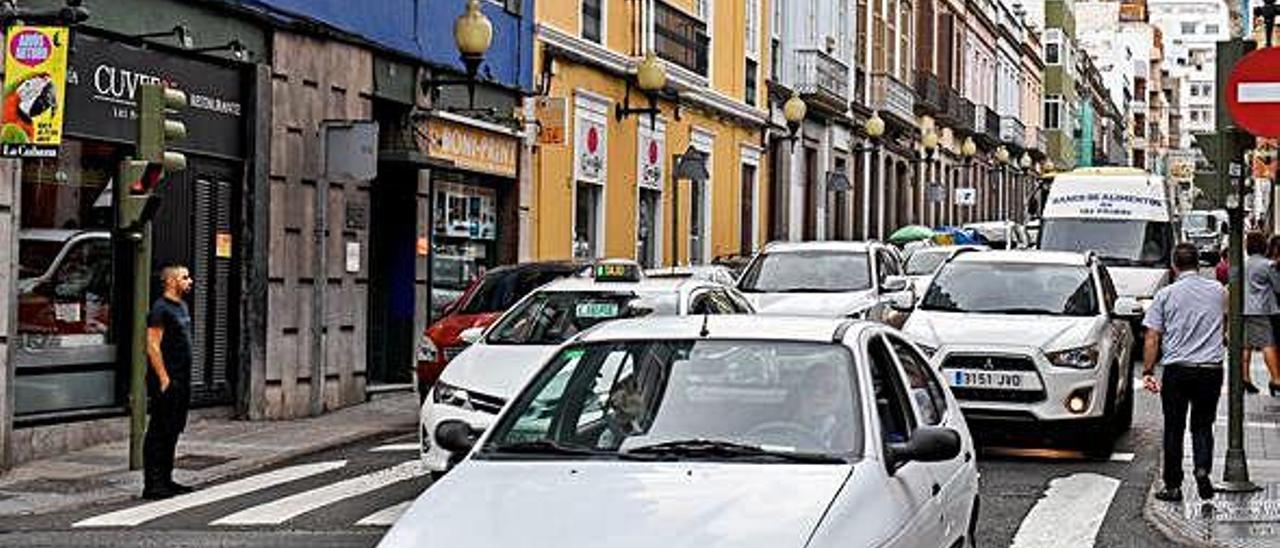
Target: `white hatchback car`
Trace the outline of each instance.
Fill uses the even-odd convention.
[[[1092,254],[1023,250],[960,254],[946,263],[934,277],[923,299],[904,327],[904,332],[929,353],[959,399],[969,421],[998,422],[1005,433],[1021,424],[1034,433],[1073,434],[1085,451],[1109,452],[1114,437],[1128,428],[1133,416],[1134,391],[1129,320],[1142,312],[1136,300],[1118,297],[1106,267]]]
[[[462,338],[471,344],[452,360],[425,398],[420,410],[421,457],[431,472],[445,472],[450,466],[451,454],[432,439],[438,422],[449,419],[461,419],[478,428],[487,427],[507,401],[519,391],[526,381],[564,341],[596,324],[612,319],[652,315],[715,314],[747,314],[755,312],[753,306],[734,288],[703,280],[684,278],[620,278],[579,277],[556,280],[532,292],[505,313],[486,331],[463,332]]]
[[[989,250],[988,246],[963,244],[959,245],[938,246],[920,249],[911,254],[905,261],[904,269],[905,275],[910,282],[914,293],[917,299],[922,298],[933,276],[945,261],[958,254],[968,252]]]
[[[439,424],[440,443],[469,456],[412,503],[378,546],[402,548],[428,545],[493,548],[513,546],[715,548],[949,547],[971,545],[978,511],[978,475],[973,444],[956,402],[927,360],[900,332],[874,322],[832,319],[708,316],[621,320],[600,325],[565,344],[531,380],[486,433],[456,419]]]

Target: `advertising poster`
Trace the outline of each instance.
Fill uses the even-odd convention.
[[[12,26],[7,33],[3,104],[3,121],[0,127],[0,152],[3,156],[56,158],[62,138],[69,30],[63,27]]]

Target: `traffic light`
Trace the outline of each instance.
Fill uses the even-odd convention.
[[[187,95],[179,90],[157,84],[143,84],[139,90],[139,116],[138,155],[140,159],[155,165],[162,170],[150,183],[157,184],[166,172],[173,172],[185,170],[187,162],[185,155],[165,149],[171,141],[183,139],[187,133],[185,124],[180,121],[167,118],[171,111],[176,113],[187,106]],[[149,193],[154,187],[145,189]]]

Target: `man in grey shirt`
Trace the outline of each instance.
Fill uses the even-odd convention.
[[[1216,282],[1198,274],[1198,252],[1192,244],[1176,245],[1173,256],[1173,267],[1177,277],[1175,282],[1157,292],[1143,322],[1146,329],[1143,370],[1143,387],[1151,392],[1160,394],[1164,421],[1163,444],[1163,471],[1164,489],[1156,493],[1156,498],[1166,501],[1181,501],[1184,475],[1182,468],[1184,435],[1189,407],[1194,469],[1193,473],[1201,500],[1213,498],[1214,491],[1210,478],[1213,450],[1213,426],[1223,378],[1222,362],[1224,357],[1223,327],[1227,301],[1227,290]],[[1157,355],[1163,368],[1163,378],[1158,382],[1154,376]]]

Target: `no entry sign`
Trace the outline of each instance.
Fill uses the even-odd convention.
[[[1280,138],[1280,48],[1266,48],[1253,51],[1242,57],[1232,70],[1227,83],[1226,96],[1228,109],[1236,124],[1255,136],[1270,138]]]

